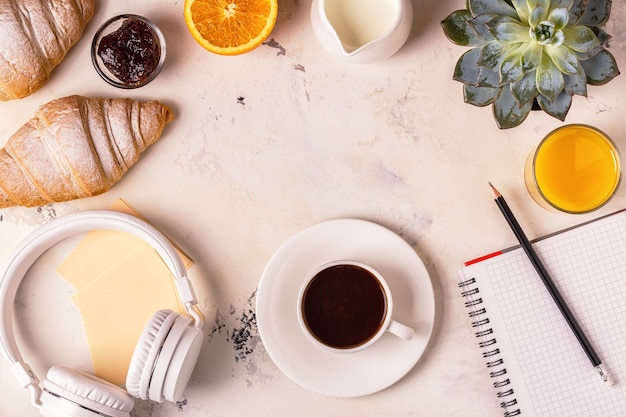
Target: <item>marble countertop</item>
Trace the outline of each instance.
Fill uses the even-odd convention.
[[[465,7],[462,0],[414,0],[414,26],[406,45],[385,62],[362,65],[344,63],[330,56],[316,41],[309,20],[310,1],[279,0],[279,18],[268,42],[248,54],[232,57],[217,56],[204,50],[191,38],[183,19],[183,1],[139,0],[101,2],[82,39],[72,50],[43,89],[25,99],[0,104],[0,144],[29,119],[38,106],[54,98],[74,94],[160,100],[173,107],[176,117],[158,141],[111,191],[97,197],[34,208],[7,208],[0,211],[0,261],[5,262],[12,249],[32,230],[55,217],[80,210],[107,208],[119,197],[126,199],[197,260],[189,274],[196,286],[207,321],[204,330],[207,336],[184,400],[175,404],[137,401],[134,417],[195,416],[389,416],[496,417],[502,414],[478,349],[457,286],[457,271],[464,261],[516,243],[493,200],[487,181],[493,182],[507,199],[531,239],[626,206],[624,184],[610,203],[587,216],[548,212],[534,202],[525,189],[522,172],[527,155],[545,134],[563,123],[541,112],[533,112],[518,129],[498,130],[489,108],[478,108],[463,103],[461,84],[451,80],[455,62],[466,49],[452,44],[444,36],[439,22],[452,11]],[[291,381],[271,360],[259,336],[255,313],[256,289],[265,266],[277,249],[289,238],[310,225],[337,218],[360,218],[385,226],[407,241],[426,265],[435,291],[436,309],[433,338],[416,366],[399,382],[378,393],[355,398],[338,398],[309,392]],[[67,250],[62,244],[40,259],[20,288],[16,302],[18,336],[29,363],[42,375],[51,364],[59,363],[88,369],[89,360],[78,315],[68,299],[68,291],[50,271]],[[126,12],[147,16],[160,26],[169,44],[166,65],[155,81],[141,89],[124,91],[110,86],[99,78],[90,61],[89,44],[98,26],[109,17]],[[588,97],[576,97],[566,123],[589,123],[608,133],[623,151],[626,78],[619,76],[604,87],[590,87]],[[38,416],[4,362],[0,364],[0,416]],[[610,48],[620,67],[626,68],[626,28],[618,23],[626,19],[626,6],[616,1],[606,31],[614,36]]]

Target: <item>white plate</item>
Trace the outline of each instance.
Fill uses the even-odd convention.
[[[324,395],[343,397],[352,397],[366,395],[385,389],[403,377],[414,367],[426,348],[433,329],[435,313],[434,293],[429,275],[422,261],[411,247],[402,238],[378,224],[356,219],[339,219],[316,224],[298,233],[281,246],[268,263],[261,277],[257,293],[256,310],[259,332],[266,350],[273,361],[289,378],[302,387]],[[392,293],[394,305],[393,318],[416,329],[416,336],[409,342],[387,333],[374,345],[360,352],[348,354],[330,352],[310,342],[299,326],[297,315],[297,299],[300,288],[310,271],[323,263],[341,259],[350,259],[370,264],[386,278]]]

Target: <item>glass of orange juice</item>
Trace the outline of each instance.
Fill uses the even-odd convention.
[[[614,143],[606,134],[591,126],[580,124],[573,124],[560,127],[549,133],[530,155],[526,162],[524,174],[526,186],[533,199],[544,208],[570,213],[585,213],[596,209],[608,202],[618,189],[621,179],[621,161],[618,149]]]

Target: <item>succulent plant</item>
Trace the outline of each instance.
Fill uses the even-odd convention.
[[[497,125],[502,129],[518,126],[525,120],[532,108],[537,106],[550,115],[563,122],[571,106],[573,94],[587,96],[587,85],[603,85],[620,73],[614,58],[606,48],[610,37],[602,28],[610,16],[611,0],[467,0],[466,8],[452,13],[441,22],[445,35],[453,42],[459,45],[473,47],[461,56],[456,65],[453,78],[463,83],[465,102],[478,106],[492,105]]]

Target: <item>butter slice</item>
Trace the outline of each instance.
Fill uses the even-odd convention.
[[[150,244],[130,234],[114,231],[99,230],[88,233],[56,271],[77,290],[71,297],[80,313],[93,365],[95,375],[117,385],[124,385],[131,357],[142,331],[154,313],[161,309],[169,309],[187,315],[183,305],[179,301],[173,277],[166,265]],[[118,200],[112,209],[140,216],[124,201]],[[193,264],[192,260],[178,249],[186,268]]]

